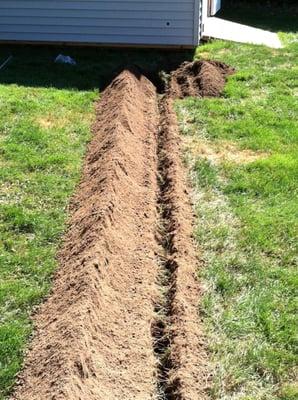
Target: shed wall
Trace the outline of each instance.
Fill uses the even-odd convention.
[[[197,25],[194,21],[199,0],[120,0],[116,1],[110,0],[0,0],[0,41],[15,41],[77,42],[90,43],[123,44],[168,45],[195,45],[197,41]]]

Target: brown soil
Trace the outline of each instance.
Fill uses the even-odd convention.
[[[208,385],[207,357],[197,308],[200,296],[200,288],[196,278],[197,259],[192,236],[193,216],[180,155],[180,145],[177,122],[171,99],[165,96],[159,103],[156,90],[151,82],[136,72],[126,70],[117,77],[105,91],[97,107],[97,121],[94,127],[94,136],[87,153],[82,179],[72,203],[70,223],[59,258],[60,267],[55,277],[53,290],[47,301],[43,304],[34,319],[36,331],[11,400],[137,400],[156,399],[202,400],[207,398],[206,389]]]
[[[160,196],[163,207],[163,217],[165,234],[163,238],[167,254],[165,266],[169,273],[168,290],[168,316],[167,325],[165,329],[169,336],[169,359],[166,366],[168,368],[166,389],[167,399],[191,400],[198,399],[202,400],[207,398],[207,390],[209,385],[208,374],[208,361],[202,329],[202,325],[198,313],[198,305],[201,295],[201,288],[196,277],[198,263],[196,247],[192,237],[194,217],[187,188],[184,169],[181,158],[181,144],[178,127],[178,123],[171,98],[165,97],[160,101],[160,111],[161,115],[159,141],[159,170],[162,177],[161,192]]]
[[[222,62],[214,61],[195,61],[193,62],[185,62],[175,71],[171,73],[168,93],[173,98],[183,98],[188,96],[197,97],[217,97],[223,92],[227,77],[235,72],[235,70]]]
[[[156,362],[153,351],[150,327],[154,316],[153,304],[158,290],[155,283],[157,271],[155,251],[157,247],[155,239],[156,203],[156,136],[158,121],[157,103],[155,89],[149,81],[142,77],[137,78],[127,71],[119,76],[104,93],[97,109],[97,122],[94,128],[94,137],[89,147],[81,183],[72,204],[70,225],[63,248],[59,256],[60,267],[55,280],[53,291],[47,302],[43,305],[35,319],[36,333],[26,360],[24,371],[20,376],[13,399],[26,400],[61,400],[153,399],[156,388]]]

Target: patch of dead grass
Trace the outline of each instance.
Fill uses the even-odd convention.
[[[269,155],[269,153],[263,152],[258,152],[248,149],[239,149],[236,144],[230,141],[220,141],[212,143],[205,139],[199,138],[192,136],[184,136],[183,139],[184,147],[196,158],[200,157],[208,160],[211,164],[216,165],[226,162],[229,162],[240,165],[247,164],[254,162],[258,160],[267,158]]]
[[[71,123],[71,118],[67,116],[66,112],[65,115],[58,116],[60,115],[47,114],[42,116],[40,115],[36,118],[35,122],[39,125],[39,127],[45,130],[49,130],[54,128],[57,129],[63,128],[67,126],[67,125]]]

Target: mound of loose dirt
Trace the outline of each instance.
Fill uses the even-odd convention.
[[[197,97],[217,97],[223,92],[227,77],[235,72],[233,68],[221,62],[215,61],[195,61],[193,62],[185,62],[175,71],[171,73],[168,91],[169,96],[173,98],[183,98],[188,96]]]
[[[12,398],[20,400],[90,400],[127,399],[152,400],[156,391],[156,362],[152,346],[151,323],[154,317],[154,300],[157,292],[156,281],[157,270],[156,261],[156,194],[157,190],[156,175],[156,135],[158,123],[157,101],[155,88],[146,78],[124,71],[105,91],[97,106],[97,119],[94,129],[94,136],[87,153],[82,179],[72,203],[69,229],[66,235],[63,248],[59,255],[60,266],[55,279],[52,293],[35,317],[36,333]]]

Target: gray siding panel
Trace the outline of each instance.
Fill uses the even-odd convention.
[[[0,40],[75,42],[92,43],[172,45],[193,45],[195,36],[194,30],[195,0],[161,0],[157,1],[147,0],[120,0],[116,1],[104,0],[0,0]]]

